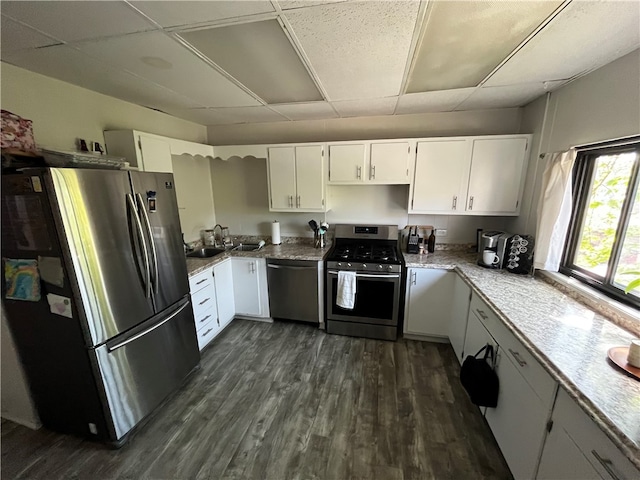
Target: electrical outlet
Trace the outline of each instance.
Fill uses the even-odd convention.
[[[447,230],[445,229],[436,229],[436,236],[441,237],[447,236]]]

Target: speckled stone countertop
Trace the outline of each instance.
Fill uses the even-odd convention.
[[[308,244],[283,244],[279,245],[268,245],[257,251],[243,252],[230,250],[211,258],[186,258],[188,275],[194,275],[231,257],[264,258],[286,259],[299,260],[321,261],[330,249],[330,245],[320,249]]]
[[[475,264],[476,254],[438,250],[430,255],[405,255],[406,267],[455,269],[484,301],[493,308],[498,316],[510,330],[612,440],[635,466],[640,469],[640,381],[630,377],[609,362],[606,351],[615,346],[627,346],[635,336],[542,280],[528,276],[511,274],[505,271],[485,269]]]

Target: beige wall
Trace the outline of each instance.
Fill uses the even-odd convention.
[[[527,185],[520,218],[509,226],[513,231],[535,234],[537,205],[539,200],[542,174],[545,166],[540,158],[540,154],[564,150],[574,146],[640,134],[640,49],[629,54],[581,78],[550,94],[547,105],[544,97],[533,102],[524,108],[523,121],[523,128],[533,129],[534,139],[527,179]]]
[[[380,139],[389,138],[467,135],[479,135],[520,133],[521,109],[517,108],[462,112],[449,112],[388,116],[363,117],[321,120],[214,126],[208,127],[208,137],[211,145],[238,145],[301,142]]]
[[[444,243],[475,243],[476,228],[504,228],[506,217],[417,216],[407,214],[409,186],[327,186],[327,204],[329,208],[326,214],[269,212],[266,161],[249,157],[244,159],[235,158],[227,162],[215,160],[212,165],[212,179],[217,221],[230,228],[230,233],[270,236],[270,223],[274,220],[281,222],[281,235],[312,236],[307,223],[312,217],[318,221],[325,220],[331,224],[361,222],[397,225],[403,227],[407,224],[428,224],[449,230],[447,236],[438,240]],[[478,111],[378,117],[367,117],[318,121],[283,122],[239,125],[208,128],[210,144],[253,144],[414,137],[521,133],[521,108]]]
[[[63,150],[74,150],[76,138],[82,138],[88,141],[97,141],[104,145],[103,130],[133,129],[190,141],[206,143],[206,127],[159,112],[101,94],[7,64],[1,62],[1,100],[2,108],[33,121],[35,141],[38,145]]]

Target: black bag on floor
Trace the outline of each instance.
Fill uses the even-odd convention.
[[[474,356],[468,355],[461,366],[460,379],[463,386],[468,393],[472,402],[477,405],[495,408],[497,404],[499,389],[499,380],[497,374],[494,369],[495,363],[495,353],[492,345],[487,344]],[[483,357],[478,358],[483,351],[485,352]]]

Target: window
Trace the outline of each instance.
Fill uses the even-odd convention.
[[[640,143],[622,146],[606,147],[578,152],[573,172],[574,206],[561,271],[586,283],[608,295],[630,305],[640,308],[640,286],[625,293],[627,286],[634,280],[640,277],[640,190],[639,186],[640,152]]]

